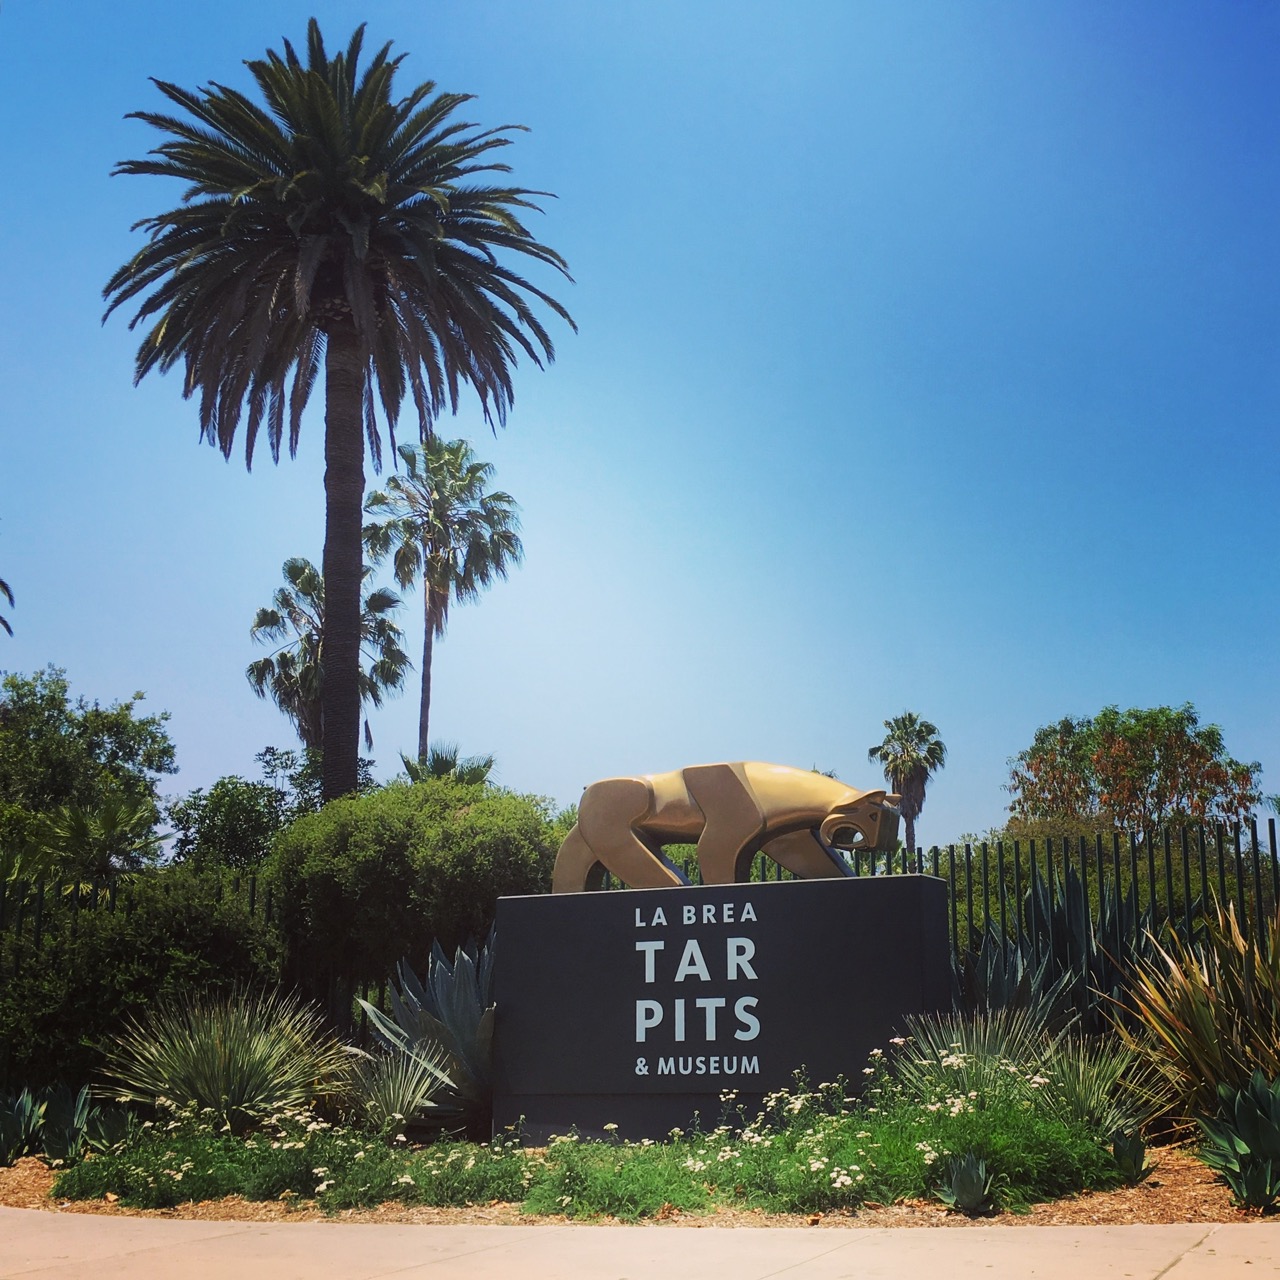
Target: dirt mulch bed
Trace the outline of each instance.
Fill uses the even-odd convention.
[[[704,1216],[671,1211],[647,1222],[692,1227],[771,1227],[775,1226],[862,1227],[964,1227],[978,1225],[1072,1225],[1163,1224],[1242,1221],[1249,1216],[1232,1206],[1228,1189],[1185,1149],[1167,1148],[1151,1153],[1159,1169],[1138,1187],[1091,1193],[1037,1206],[1025,1214],[1004,1213],[975,1220],[949,1212],[934,1202],[913,1201],[822,1215],[772,1214],[750,1209],[721,1208]],[[53,1200],[50,1194],[56,1173],[37,1158],[24,1158],[9,1168],[0,1168],[0,1206],[48,1211],[227,1221],[285,1221],[330,1220],[372,1223],[531,1225],[562,1225],[570,1220],[561,1217],[525,1215],[518,1204],[501,1203],[446,1209],[387,1203],[368,1210],[348,1210],[329,1216],[312,1201],[253,1202],[234,1197],[158,1210],[130,1209],[110,1200],[82,1201]]]

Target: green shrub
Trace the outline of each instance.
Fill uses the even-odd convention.
[[[323,993],[336,978],[381,982],[404,956],[419,970],[426,969],[432,939],[448,950],[488,932],[499,895],[544,892],[549,886],[556,844],[547,806],[539,800],[484,785],[432,780],[414,784],[395,783],[373,793],[344,798],[296,821],[278,837],[273,863],[292,980],[306,989]]]
[[[1165,1077],[1179,1113],[1187,1119],[1214,1113],[1220,1088],[1245,1089],[1256,1070],[1273,1079],[1280,1076],[1280,945],[1265,950],[1245,940],[1232,905],[1214,904],[1202,942],[1191,945],[1175,938],[1139,967],[1131,982],[1129,997],[1145,1033],[1128,1037],[1135,1048],[1149,1057]],[[1280,914],[1278,910],[1267,924],[1269,938],[1280,938]]]
[[[201,876],[183,867],[167,867],[140,874],[119,888],[113,912],[105,899],[94,900],[93,909],[74,910],[69,899],[45,893],[43,945],[36,952],[30,926],[0,934],[0,1088],[31,1084],[74,1083],[95,1079],[101,1064],[101,1045],[131,1016],[141,1015],[159,1001],[184,993],[262,985],[278,980],[280,950],[273,927],[266,925],[261,908],[251,917],[245,894],[224,893],[221,877]]]
[[[159,1004],[147,1014],[131,1022],[107,1050],[106,1072],[119,1100],[172,1109],[190,1108],[212,1114],[232,1132],[243,1132],[251,1123],[277,1111],[300,1108],[314,1100],[347,1091],[352,1065],[352,1054],[326,1031],[320,1011],[301,1002],[297,997],[270,991],[255,993],[236,991],[220,997],[189,997]]]
[[[654,1216],[667,1205],[687,1212],[704,1209],[710,1200],[707,1181],[692,1176],[687,1153],[681,1145],[620,1146],[596,1142],[582,1143],[570,1138],[552,1143],[526,1199],[526,1208],[533,1213],[584,1217],[607,1215],[627,1220]]]

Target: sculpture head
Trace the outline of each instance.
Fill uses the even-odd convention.
[[[839,805],[822,822],[818,830],[819,840],[832,848],[846,853],[864,850],[891,850],[896,847],[899,816],[897,807],[902,797],[880,790],[862,793],[853,801]]]

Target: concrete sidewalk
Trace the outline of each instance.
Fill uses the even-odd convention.
[[[1280,1275],[1280,1223],[1169,1226],[868,1229],[742,1229],[647,1227],[537,1226],[532,1227],[363,1225],[336,1223],[259,1224],[111,1217],[0,1208],[0,1277],[209,1280],[292,1280],[371,1280],[376,1277],[484,1280],[706,1280],[718,1277],[747,1280],[794,1276],[824,1280],[961,1280],[965,1277],[1033,1277],[1037,1280],[1259,1280]]]

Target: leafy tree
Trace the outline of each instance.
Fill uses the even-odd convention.
[[[7,674],[0,683],[0,851],[30,848],[43,819],[70,805],[92,812],[115,797],[147,806],[154,824],[156,813],[156,788],[161,775],[176,773],[175,748],[167,733],[168,712],[147,716],[137,714],[142,692],[107,707],[71,696],[64,669],[51,666],[32,675]]]
[[[254,640],[290,640],[273,653],[249,665],[246,676],[258,697],[270,696],[293,723],[305,748],[311,753],[321,750],[325,704],[323,694],[329,671],[325,636],[326,596],[324,580],[312,564],[303,558],[291,558],[282,565],[287,585],[275,591],[272,608],[259,609],[250,631]],[[384,692],[401,688],[411,663],[401,646],[403,633],[390,617],[401,601],[393,592],[379,587],[366,595],[360,621],[361,653],[368,665],[359,669],[359,689],[362,703],[380,706]],[[365,719],[365,740],[371,746],[371,732]]]
[[[247,65],[266,106],[217,83],[192,92],[163,81],[154,82],[179,114],[134,113],[164,136],[147,158],[119,163],[117,174],[172,177],[185,183],[182,205],[140,222],[148,241],[106,284],[107,312],[137,302],[131,326],[146,325],[134,378],[184,365],[184,396],[199,393],[201,436],[229,455],[243,418],[246,463],[262,430],[276,460],[287,429],[290,453],[296,451],[304,407],[323,367],[325,377],[326,537],[323,570],[329,602],[323,725],[325,799],[351,792],[357,784],[360,707],[361,516],[365,437],[377,466],[381,449],[378,404],[391,440],[405,395],[410,395],[424,437],[438,413],[458,406],[460,383],[473,386],[488,422],[503,423],[513,396],[512,375],[520,351],[538,365],[554,358],[554,346],[535,309],[540,303],[573,324],[562,305],[506,264],[513,254],[568,274],[563,258],[534,238],[519,219],[540,193],[479,178],[510,171],[493,154],[511,143],[512,126],[484,130],[453,117],[468,95],[438,92],[430,81],[395,99],[392,87],[401,62],[386,44],[361,67],[364,27],[357,28],[345,51],[330,56],[314,18],[301,56],[290,43]]]
[[[886,782],[901,798],[900,809],[905,825],[905,843],[909,850],[915,850],[915,823],[922,810],[929,778],[945,765],[946,747],[937,736],[937,727],[913,712],[907,711],[882,723],[887,731],[884,741],[868,749],[868,761],[881,763]]]
[[[505,579],[511,566],[522,560],[517,504],[506,492],[485,492],[494,472],[492,465],[478,461],[466,441],[431,439],[419,448],[405,444],[398,449],[406,473],[389,477],[385,491],[374,492],[366,502],[366,511],[386,518],[364,526],[365,547],[376,562],[392,554],[396,583],[407,588],[422,578],[425,624],[417,758],[427,759],[433,646],[446,629],[450,603],[473,601],[497,576]]]
[[[1226,752],[1220,728],[1214,725],[1200,725],[1196,708],[1190,702],[1178,708],[1163,706],[1149,709],[1106,707],[1094,717],[1066,718],[1037,730],[1032,745],[1010,761],[1013,819],[1027,822],[1051,820],[1076,825],[1113,825],[1138,830],[1173,824],[1242,817],[1261,801],[1259,763],[1240,763]]]
[[[285,826],[304,814],[317,812],[323,805],[321,760],[319,751],[305,750],[301,753],[293,750],[282,750],[269,746],[255,756],[268,783],[277,793]],[[373,760],[362,757],[358,760],[357,794],[364,794],[379,787],[372,774]]]
[[[275,836],[286,821],[285,794],[267,783],[252,782],[237,776],[227,776],[217,780],[206,792],[199,788],[169,805],[166,815],[174,827],[175,839],[173,849],[175,860],[189,863],[197,868],[228,867],[240,870],[252,870],[261,864],[269,853]]]
[[[8,583],[4,580],[0,578],[0,596],[7,600],[10,607],[15,606],[15,601],[13,593]],[[0,629],[3,629],[8,635],[13,636],[12,626],[7,619],[0,615]]]

